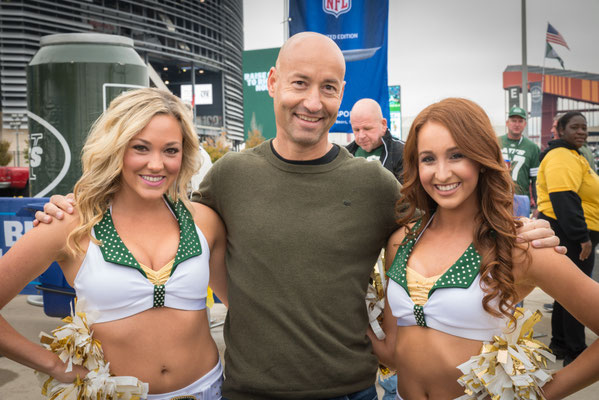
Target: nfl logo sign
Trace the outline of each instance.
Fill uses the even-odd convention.
[[[323,0],[323,12],[334,15],[336,18],[340,15],[348,12],[351,8],[351,0]]]

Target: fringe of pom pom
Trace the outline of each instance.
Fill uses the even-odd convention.
[[[43,346],[57,355],[67,366],[66,372],[72,371],[73,365],[81,365],[90,371],[85,378],[77,378],[75,382],[69,383],[61,383],[48,375],[40,372],[36,372],[42,388],[42,395],[51,400],[137,400],[146,399],[148,392],[148,384],[141,382],[138,378],[127,376],[111,376],[109,369],[109,363],[105,362],[101,345],[99,341],[94,339],[89,328],[97,316],[93,312],[88,315],[84,312],[84,300],[79,300],[75,305],[75,311],[71,310],[71,315],[63,319],[64,325],[53,330],[51,335],[44,333],[40,333],[40,340]]]
[[[551,372],[547,366],[547,361],[555,362],[555,357],[547,346],[538,340],[533,339],[533,327],[542,317],[541,311],[537,311],[533,314],[530,310],[525,310],[518,308],[516,312],[517,322],[515,328],[511,327],[511,320],[502,336],[495,336],[493,343],[484,343],[480,354],[472,357],[466,362],[458,366],[463,374],[458,381],[464,388],[466,394],[455,400],[485,399],[489,397],[493,400],[511,400],[515,399],[538,400],[544,399],[541,387],[552,379]]]

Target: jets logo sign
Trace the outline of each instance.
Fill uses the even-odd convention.
[[[334,15],[336,18],[340,15],[348,12],[351,8],[351,0],[323,0],[323,12]]]

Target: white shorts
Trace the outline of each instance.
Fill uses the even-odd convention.
[[[199,379],[186,387],[168,393],[156,394],[149,394],[146,400],[175,400],[188,397],[197,400],[217,400],[221,399],[221,389],[223,381],[223,371],[220,359],[214,368]]]

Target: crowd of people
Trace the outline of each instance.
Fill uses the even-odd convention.
[[[157,89],[138,89],[120,95],[94,125],[83,150],[83,174],[70,197],[56,196],[37,217],[41,222],[0,259],[0,307],[4,306],[31,280],[55,259],[89,313],[99,314],[91,327],[115,376],[134,376],[150,385],[148,399],[329,399],[376,400],[375,380],[379,361],[397,371],[397,399],[449,399],[462,395],[457,366],[480,352],[481,344],[499,334],[514,317],[514,306],[537,286],[553,296],[575,319],[599,334],[599,285],[578,269],[572,257],[589,259],[595,232],[594,206],[587,204],[597,175],[587,175],[576,147],[587,128],[578,115],[558,122],[559,141],[542,160],[538,178],[540,219],[517,221],[513,216],[514,171],[508,171],[501,148],[484,110],[467,99],[446,99],[424,109],[415,120],[405,145],[390,137],[378,105],[370,99],[356,103],[350,117],[357,139],[347,149],[329,142],[329,130],[335,122],[344,91],[345,60],[338,46],[326,36],[306,31],[288,38],[268,76],[267,85],[274,104],[276,137],[252,149],[226,155],[212,166],[189,202],[185,190],[198,165],[198,143],[186,108],[177,97]],[[0,316],[0,353],[67,384],[89,373],[77,366],[67,373],[65,360],[24,338]],[[568,348],[555,335],[555,349],[568,350],[569,363],[542,388],[547,399],[560,399],[599,379],[599,346]],[[370,330],[364,299],[372,268],[385,245],[388,279],[384,340],[378,340]],[[208,284],[228,307],[224,330],[224,375],[204,310]],[[561,236],[561,208],[552,204],[555,192],[562,201],[580,200],[581,210],[578,220],[587,223],[571,244]],[[565,158],[583,184],[566,186],[541,172]],[[568,258],[562,254],[558,236],[568,248]],[[531,176],[535,165],[524,167]]]

